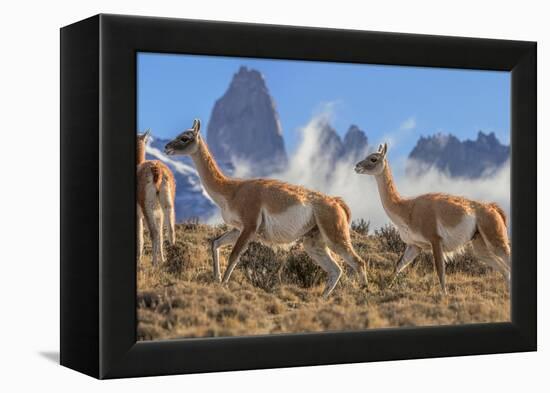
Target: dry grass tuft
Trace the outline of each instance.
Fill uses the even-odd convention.
[[[137,271],[138,339],[145,340],[196,337],[229,336],[318,331],[356,330],[371,328],[457,324],[506,321],[510,320],[510,305],[508,292],[503,277],[479,262],[468,252],[452,261],[447,266],[448,297],[441,296],[431,255],[422,254],[389,288],[393,267],[405,247],[392,226],[382,227],[369,236],[368,223],[357,223],[351,234],[355,249],[368,263],[369,287],[364,290],[348,268],[330,298],[326,301],[320,298],[326,279],[325,273],[310,260],[300,242],[286,248],[273,249],[254,242],[242,257],[227,286],[223,287],[213,281],[210,240],[227,230],[225,226],[207,226],[194,220],[177,226],[176,245],[166,247],[167,263],[158,267],[151,266],[150,243],[146,241],[145,256]],[[230,250],[230,246],[221,250],[222,270]]]

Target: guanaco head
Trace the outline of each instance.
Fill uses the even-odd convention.
[[[138,132],[137,137],[137,141],[142,143],[146,143],[148,140],[150,136],[150,129],[147,129],[144,133],[140,134]]]
[[[385,142],[384,145],[379,145],[378,151],[369,155],[363,160],[356,164],[355,171],[360,174],[377,175],[381,174],[385,168],[386,162],[387,145]]]
[[[200,120],[195,118],[192,128],[188,129],[180,134],[174,139],[167,143],[164,150],[167,155],[190,155],[195,153],[198,149],[201,136],[200,133]]]

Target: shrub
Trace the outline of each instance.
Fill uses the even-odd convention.
[[[165,254],[166,260],[165,264],[167,272],[175,275],[179,275],[184,272],[185,269],[189,269],[191,264],[192,258],[190,250],[190,246],[185,242],[177,238],[176,244],[173,245],[165,244]]]
[[[284,281],[293,284],[306,288],[309,288],[319,284],[320,281],[325,279],[326,274],[320,267],[315,264],[303,249],[299,246],[294,246],[285,257],[286,261],[283,271],[284,273]]]
[[[275,251],[271,248],[260,243],[252,242],[247,251],[241,256],[239,265],[243,271],[247,279],[255,286],[269,292],[278,284],[282,282],[299,286],[299,287],[308,288],[315,286],[325,279],[325,272],[315,264],[303,249],[301,245],[295,245],[289,250],[279,250]]]
[[[374,231],[374,235],[382,245],[382,248],[390,252],[397,254],[401,254],[405,249],[406,245],[402,240],[397,229],[391,224],[386,224],[386,225]]]
[[[191,217],[182,223],[183,230],[197,230],[199,226],[199,218],[197,217]]]
[[[351,229],[357,233],[367,236],[368,236],[370,228],[370,221],[367,221],[361,218],[361,219],[353,221],[351,225]]]
[[[253,285],[261,288],[266,291],[271,291],[278,282],[278,273],[281,263],[276,253],[270,248],[260,243],[252,242],[245,253],[240,258],[239,265],[243,271],[246,277]]]
[[[476,276],[485,274],[492,269],[484,263],[477,259],[470,248],[468,247],[462,253],[456,254],[453,258],[448,261],[446,268],[448,273],[462,272],[467,274]]]

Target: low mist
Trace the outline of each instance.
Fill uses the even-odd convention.
[[[319,141],[323,126],[327,120],[327,115],[322,114],[314,117],[300,132],[300,143],[290,157],[287,169],[282,172],[273,173],[267,177],[274,178],[322,192],[329,195],[342,197],[352,210],[352,220],[364,219],[371,222],[371,228],[377,228],[389,222],[381,204],[376,183],[373,176],[357,174],[354,170],[356,162],[364,157],[353,157],[337,160],[331,159],[330,147],[320,145]],[[416,164],[405,157],[393,157],[391,144],[388,148],[389,161],[398,190],[403,197],[411,197],[430,192],[443,192],[481,201],[497,202],[509,216],[510,202],[510,166],[508,162],[489,176],[474,179],[451,177],[447,174],[433,167],[419,175],[406,176],[406,166],[409,170]],[[245,178],[254,173],[252,163],[236,162],[235,176]],[[215,215],[209,218],[208,222],[213,223],[222,221],[218,210]],[[376,146],[385,141],[380,141],[375,145],[371,144],[370,148],[373,152]]]

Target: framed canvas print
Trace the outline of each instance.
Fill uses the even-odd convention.
[[[61,364],[98,378],[106,378],[528,351],[536,350],[536,43],[528,42],[322,29],[108,15],[101,15],[61,28]]]

